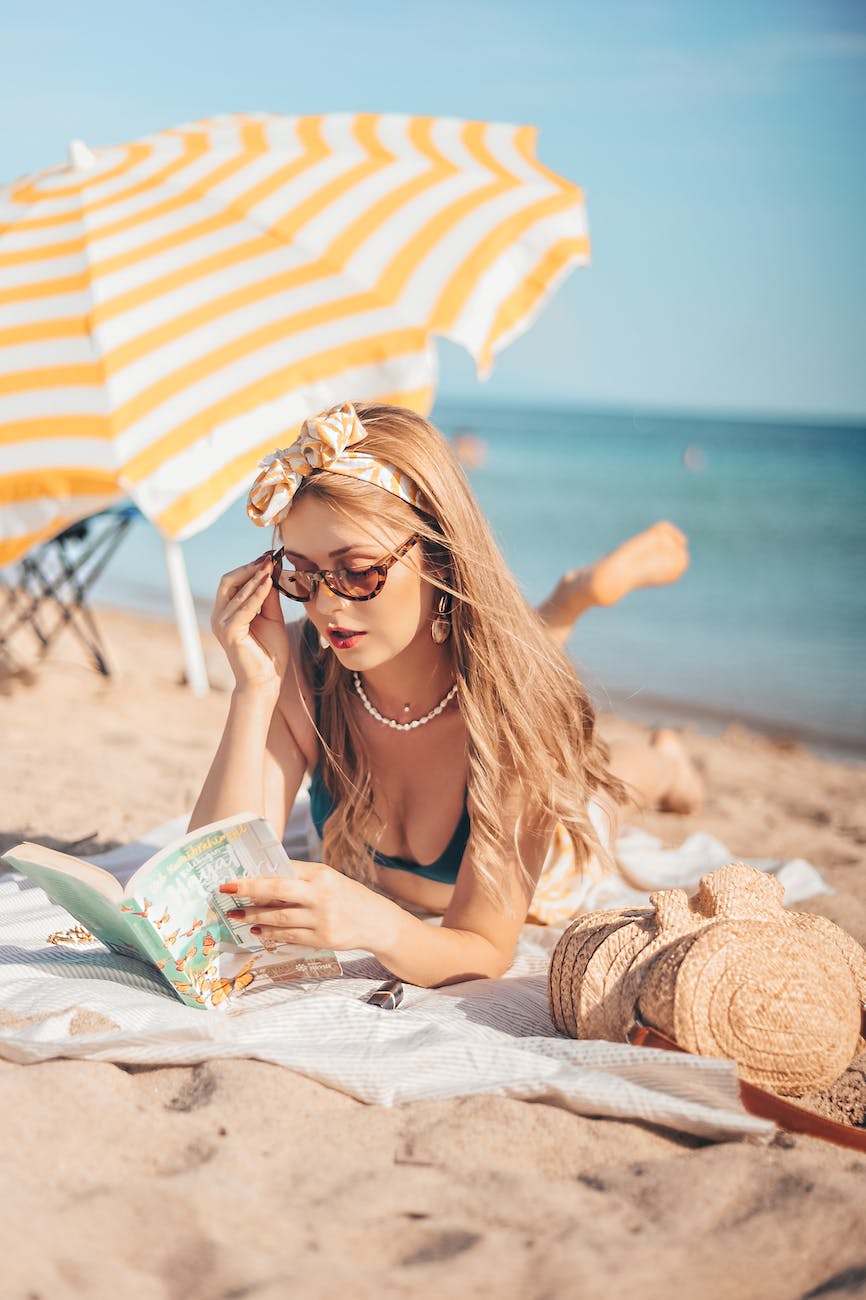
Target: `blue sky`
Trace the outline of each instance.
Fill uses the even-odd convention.
[[[104,146],[215,113],[256,110],[295,113],[358,109],[438,114],[536,124],[542,161],[585,187],[593,242],[593,266],[573,273],[529,333],[501,354],[492,380],[479,386],[470,361],[449,344],[442,348],[442,395],[650,408],[866,418],[866,4],[821,0],[436,0],[329,0],[325,3],[152,0],[123,3],[0,0],[4,74],[0,92],[0,182],[61,161],[71,136]]]

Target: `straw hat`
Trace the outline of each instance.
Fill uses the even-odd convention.
[[[571,924],[554,952],[548,976],[549,1000],[555,1027],[575,1038],[622,1040],[635,1018],[637,1000],[647,962],[678,933],[685,933],[703,922],[692,910],[685,891],[673,890],[654,896],[656,907],[595,912],[578,918]],[[659,922],[660,914],[664,919],[664,934]]]
[[[702,1055],[737,1059],[742,1079],[784,1094],[796,1095],[831,1085],[856,1054],[860,1022],[859,1001],[850,969],[838,950],[806,933],[797,934],[794,927],[755,921],[721,920],[675,942],[648,973],[638,1001],[642,1020],[672,1037],[682,1048]]]
[[[776,879],[737,862],[703,877],[696,897],[690,901],[682,890],[661,891],[651,897],[652,908],[594,913],[577,919],[562,937],[553,956],[548,979],[551,1013],[557,1029],[572,1036],[622,1040],[638,1016],[691,1052],[737,1060],[741,1078],[784,1094],[795,1095],[829,1085],[845,1070],[858,1049],[861,1000],[866,1000],[866,952],[848,935],[824,917],[788,912],[782,906],[782,887]]]
[[[569,925],[555,948],[548,971],[548,997],[552,1018],[558,1030],[573,1037],[586,1037],[576,1018],[575,995],[579,991],[589,957],[608,936],[633,920],[650,920],[653,915],[651,908],[639,909],[613,909],[589,913],[579,917]]]

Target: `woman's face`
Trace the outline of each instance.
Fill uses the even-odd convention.
[[[342,664],[351,670],[366,671],[390,661],[416,643],[432,646],[429,630],[436,590],[421,574],[422,548],[418,543],[389,568],[383,589],[367,601],[352,601],[331,591],[322,581],[313,597],[301,606],[321,636],[326,638]],[[381,562],[405,543],[411,532],[388,523],[364,519],[351,520],[314,495],[299,497],[279,529],[286,555],[285,564],[300,570],[366,569]]]

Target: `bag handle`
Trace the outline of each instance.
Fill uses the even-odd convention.
[[[787,1131],[815,1136],[832,1143],[866,1153],[866,1129],[846,1125],[817,1114],[743,1080],[739,1080],[740,1099],[745,1109],[753,1115],[769,1120]],[[688,1053],[672,1039],[658,1030],[635,1022],[627,1036],[632,1045]],[[861,1012],[861,1032],[866,1038],[866,1006]]]

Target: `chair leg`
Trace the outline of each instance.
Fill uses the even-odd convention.
[[[87,528],[79,525],[40,547],[21,562],[18,588],[3,584],[7,595],[6,606],[12,616],[0,630],[0,651],[11,660],[10,638],[18,628],[27,625],[38,643],[40,659],[67,625],[84,646],[98,671],[107,678],[111,674],[101,636],[86,599],[87,593],[104,568],[132,521],[132,513],[124,513],[114,518],[109,526],[101,530],[95,539],[77,555],[69,548],[71,543],[87,537]],[[42,620],[45,607],[57,611],[58,617],[49,626]],[[49,567],[56,562],[60,569],[52,573]]]
[[[7,609],[13,616],[0,630],[0,647],[7,647],[12,636],[19,627],[29,623],[30,629],[43,648],[47,648],[47,642],[44,634],[35,619],[43,596],[35,594],[29,584],[33,578],[34,568],[31,561],[25,559],[20,566],[21,572],[18,586],[5,585],[7,596]]]

